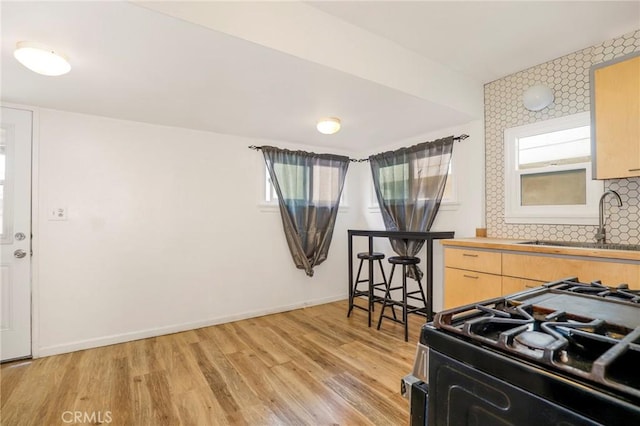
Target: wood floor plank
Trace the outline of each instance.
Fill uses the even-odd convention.
[[[403,413],[395,404],[391,404],[388,400],[379,398],[375,390],[365,382],[364,383],[348,373],[343,373],[325,381],[325,384],[335,391],[351,404],[355,408],[364,415],[373,423],[377,425],[397,425],[397,419],[402,417]]]
[[[399,395],[400,379],[411,370],[422,319],[418,317],[410,319],[410,342],[403,342],[403,327],[386,321],[381,331],[367,327],[366,312],[354,311],[350,318],[346,318],[347,302],[342,301],[329,304],[116,345],[34,360],[2,364],[0,371],[0,424],[5,425],[64,425],[61,415],[66,411],[104,415],[108,411],[114,425],[186,426],[271,425],[401,425],[408,423],[408,403]],[[99,423],[95,416],[90,423]]]
[[[231,425],[224,411],[217,401],[213,396],[208,387],[204,388],[194,388],[186,392],[174,395],[172,398],[177,411],[179,420],[179,424],[187,426],[198,426],[202,425],[221,426]]]
[[[230,391],[228,385],[216,367],[212,365],[210,360],[200,345],[202,343],[193,343],[190,345],[202,374],[205,378],[214,396],[227,415],[232,415],[240,410],[240,406],[234,396]]]
[[[30,364],[34,361],[28,360],[24,361],[20,361],[8,364],[8,367],[2,370],[0,385],[0,407],[4,407],[4,406],[9,398],[18,387],[19,380],[25,376],[24,371],[28,370]]]
[[[133,424],[134,420],[134,407],[132,401],[133,397],[132,386],[133,382],[129,364],[125,358],[116,357],[113,362],[113,370],[114,377],[106,382],[109,384],[110,401],[109,410],[113,410],[117,406],[117,412],[112,414],[117,423],[126,424]]]
[[[152,410],[152,416],[150,420],[150,424],[157,425],[164,425],[171,426],[179,423],[177,412],[172,401],[169,383],[164,372],[152,372],[144,376],[144,382],[147,388],[151,402]]]
[[[342,422],[349,425],[358,424],[368,424],[367,420],[365,416],[361,414],[343,400],[339,395],[312,376],[303,368],[298,365],[296,361],[292,361],[286,365],[277,366],[273,370],[282,377],[284,381],[292,387],[306,400],[305,407],[314,410],[319,410],[331,419],[332,423],[338,423]]]
[[[216,345],[211,342],[201,341],[198,345],[202,348],[211,366],[216,370],[222,380],[225,384],[228,391],[238,403],[240,407],[244,407],[250,405],[255,402],[257,398],[256,391],[245,382],[245,377],[238,372],[225,356],[224,354],[220,353]],[[193,349],[195,344],[191,344]]]
[[[54,423],[60,420],[64,411],[73,410],[79,397],[78,392],[79,387],[83,374],[81,370],[83,362],[87,357],[85,351],[73,353],[70,357],[65,357],[56,361],[62,361],[58,366],[49,366],[59,372],[65,372],[61,378],[52,377],[52,381],[56,387],[67,390],[64,392],[57,392],[41,406],[37,416],[42,419],[46,423]],[[62,411],[57,407],[67,407]]]
[[[233,326],[233,322],[228,324],[222,324],[218,326],[205,328],[198,330],[200,336],[206,339],[212,339],[220,348],[223,353],[231,353],[243,350],[248,348],[248,345],[237,336],[235,328]]]

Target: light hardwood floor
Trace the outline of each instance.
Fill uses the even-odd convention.
[[[411,371],[422,318],[411,315],[409,343],[403,342],[403,327],[388,320],[379,331],[366,326],[366,312],[355,310],[350,319],[345,317],[348,304],[344,301],[148,339],[34,360],[3,364],[1,370],[1,424],[5,426],[83,424],[68,422],[76,412],[113,425],[319,425],[406,425],[408,421],[408,403],[399,395],[400,379]]]

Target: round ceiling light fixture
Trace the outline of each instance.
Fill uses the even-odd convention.
[[[341,126],[341,120],[336,117],[328,117],[322,119],[318,121],[317,126],[317,130],[321,133],[331,135],[329,134],[334,134],[340,130]]]
[[[542,84],[538,84],[533,86],[526,90],[523,96],[523,104],[525,108],[531,111],[538,111],[542,110],[552,104],[554,100],[554,94],[552,90],[548,87]]]
[[[17,43],[14,57],[23,65],[32,71],[42,75],[51,76],[59,76],[68,73],[72,67],[64,56],[47,46],[40,43],[27,41],[22,41]]]

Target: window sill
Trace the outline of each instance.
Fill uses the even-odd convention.
[[[509,216],[505,216],[504,221],[509,224],[545,224],[568,225],[598,225],[598,217],[589,216],[583,217],[573,217],[549,216],[541,217],[541,216],[511,215]]]
[[[260,203],[259,205],[258,203],[258,209],[260,212],[264,212],[269,213],[279,212],[279,205],[277,204]],[[341,205],[338,209],[338,213],[344,213],[349,211],[349,206],[347,205]]]
[[[440,205],[439,211],[454,211],[458,210],[460,206],[460,202],[442,202]],[[379,213],[380,209],[378,205],[371,205],[367,207],[368,212],[370,213]]]

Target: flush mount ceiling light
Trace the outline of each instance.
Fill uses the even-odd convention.
[[[523,103],[526,109],[533,111],[539,111],[549,106],[554,100],[554,95],[552,90],[548,87],[544,85],[539,84],[533,86],[526,90],[523,96]]]
[[[32,71],[47,76],[57,76],[65,74],[69,72],[71,68],[69,63],[64,56],[45,45],[39,43],[27,41],[17,42],[14,57],[23,65]]]
[[[319,120],[316,127],[319,132],[325,134],[333,134],[339,131],[341,127],[341,119],[334,117],[327,117]]]

